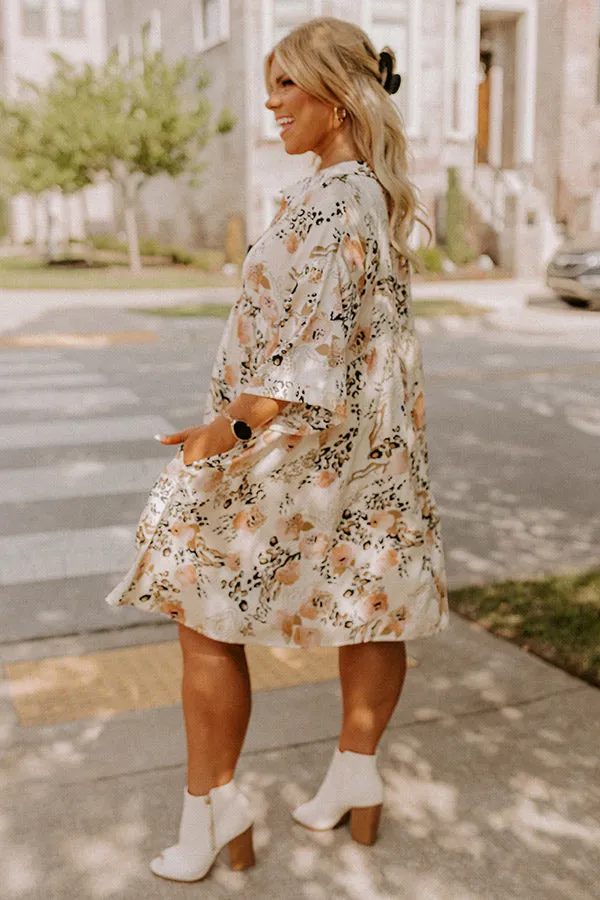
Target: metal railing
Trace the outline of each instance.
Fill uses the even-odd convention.
[[[509,177],[505,171],[490,163],[475,165],[473,172],[472,188],[479,202],[486,212],[490,224],[498,231],[504,230],[506,222],[506,197],[518,192],[514,177]]]

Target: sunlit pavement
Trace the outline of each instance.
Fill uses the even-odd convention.
[[[128,559],[132,530],[148,487],[170,453],[150,439],[153,433],[197,421],[222,321],[166,321],[122,312],[130,297],[93,306],[89,298],[36,310],[35,303],[14,327],[21,334],[121,335],[151,332],[154,341],[93,340],[0,349],[0,616],[2,639],[0,812],[3,898],[176,897],[192,891],[206,897],[399,898],[591,898],[597,895],[600,834],[599,695],[594,689],[457,619],[445,635],[409,647],[416,662],[379,758],[387,789],[380,840],[372,849],[357,846],[344,828],[323,836],[304,831],[289,818],[289,809],[314,791],[327,766],[340,721],[334,650],[308,656],[250,652],[256,690],[252,724],[239,770],[257,816],[257,869],[233,874],[221,859],[205,883],[194,888],[157,881],[146,868],[148,859],[175,838],[184,781],[184,736],[175,685],[179,677],[175,625],[129,610],[111,610],[101,601]],[[421,329],[425,355],[432,470],[443,518],[449,574],[453,584],[588,566],[597,561],[599,540],[600,316],[560,307],[539,295],[538,306],[523,303],[523,287],[479,297],[494,313],[485,323],[446,321]],[[452,295],[477,303],[469,286],[454,285]]]

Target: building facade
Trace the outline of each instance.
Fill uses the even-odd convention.
[[[98,66],[104,61],[106,52],[105,8],[104,0],[2,0],[0,7],[0,94],[11,99],[18,97],[22,79],[42,84],[50,78],[54,67],[51,54],[57,53],[75,64],[89,62]],[[10,202],[11,237],[17,244],[33,239],[44,240],[50,217],[54,221],[56,235],[59,240],[80,236],[83,229],[84,208],[80,197],[63,198],[58,195],[51,195],[38,202],[33,198],[21,195]],[[92,211],[98,222],[110,223],[112,218],[112,193],[108,187],[100,187],[87,189],[87,208]]]
[[[48,9],[44,48],[59,49],[71,58],[102,59],[107,49],[116,49],[124,57],[139,49],[143,27],[155,48],[162,48],[167,56],[200,55],[212,79],[207,93],[215,114],[228,105],[237,121],[230,134],[213,138],[203,153],[204,170],[197,190],[158,177],[144,189],[140,206],[140,230],[165,242],[222,248],[230,218],[242,219],[248,244],[254,242],[270,220],[282,188],[312,170],[309,157],[287,157],[265,102],[263,57],[282,35],[301,22],[318,15],[340,16],[363,26],[379,50],[386,44],[394,48],[403,80],[395,99],[403,116],[412,154],[411,171],[439,240],[444,238],[444,201],[449,167],[458,168],[470,211],[471,236],[500,263],[523,275],[539,272],[564,231],[576,233],[600,226],[600,0],[106,0],[106,27],[101,0],[5,0],[3,90],[13,90],[16,69],[30,77],[40,64],[34,45],[17,42],[25,7]],[[86,46],[61,36],[62,8],[80,5],[88,20],[101,23]],[[10,45],[20,62],[7,67],[6,54]],[[415,246],[425,240],[425,234],[415,229]],[[30,35],[18,41],[40,41]]]

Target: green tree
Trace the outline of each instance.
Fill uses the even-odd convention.
[[[49,191],[58,189],[67,194],[72,194],[93,183],[94,175],[85,156],[78,148],[74,138],[80,122],[80,111],[75,108],[72,97],[65,97],[62,82],[66,66],[59,56],[55,56],[57,71],[49,87],[44,87],[25,81],[21,81],[21,97],[17,100],[4,100],[0,105],[0,124],[1,130],[0,153],[2,180],[6,190],[11,194],[24,193],[40,198]]]
[[[57,174],[52,161],[39,150],[43,145],[43,133],[39,107],[39,96],[34,95],[13,103],[2,101],[0,105],[0,175],[3,192],[13,196],[20,193],[27,193],[36,201],[55,186]]]
[[[73,73],[68,83],[78,96],[78,106],[83,102],[86,108],[86,121],[79,142],[83,146],[95,173],[105,175],[118,189],[122,197],[131,271],[140,271],[141,267],[136,219],[136,208],[140,191],[149,180],[158,175],[167,175],[173,178],[187,175],[192,185],[203,168],[199,160],[200,153],[214,134],[229,132],[235,123],[228,109],[222,110],[215,126],[210,123],[210,106],[205,94],[208,81],[199,60],[185,58],[173,63],[166,60],[162,51],[150,52],[144,40],[142,54],[123,64],[114,53],[95,78],[89,70],[80,75]]]
[[[187,175],[192,185],[203,168],[199,160],[200,152],[214,135],[228,133],[236,122],[227,107],[221,111],[214,126],[210,122],[210,106],[205,94],[208,81],[198,58],[168,62],[161,51],[151,52],[144,37],[141,53],[124,64],[114,53],[98,70],[89,64],[80,69],[55,54],[55,75],[44,89],[33,87],[34,101],[14,103],[3,111],[10,121],[9,138],[3,142],[3,154],[8,161],[15,189],[34,192],[56,187],[66,192],[77,191],[89,184],[106,179],[117,188],[122,198],[131,270],[142,271],[136,217],[136,208],[141,188],[153,177],[165,174],[173,178]]]

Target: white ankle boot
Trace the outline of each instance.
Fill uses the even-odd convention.
[[[255,865],[252,841],[252,819],[247,798],[232,781],[224,785],[213,789],[206,796],[190,796],[186,787],[178,843],[166,849],[150,863],[151,871],[158,876],[175,881],[190,882],[200,880],[208,873],[221,849],[228,843],[231,868],[237,871]]]
[[[360,754],[349,751],[342,752],[336,749],[323,783],[313,799],[295,809],[292,814],[295,821],[307,828],[317,831],[333,829],[349,812],[350,816],[352,838],[360,843],[371,845],[376,839],[383,798],[383,782],[378,772],[375,755]]]

